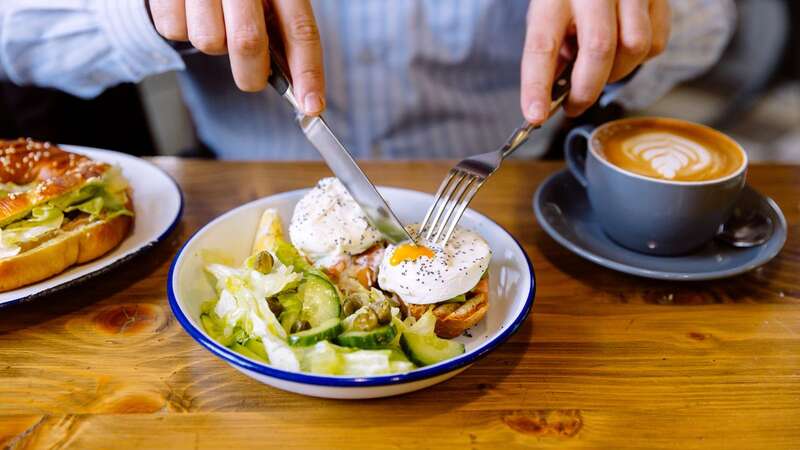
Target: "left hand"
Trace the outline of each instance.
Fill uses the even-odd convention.
[[[578,116],[596,102],[606,84],[622,79],[643,62],[663,52],[667,44],[670,26],[670,12],[668,0],[534,0],[529,8],[527,29],[521,71],[521,107],[526,120],[533,124],[539,124],[545,121],[550,113],[551,89],[559,64],[577,54],[571,80],[571,91],[563,106],[568,116]]]

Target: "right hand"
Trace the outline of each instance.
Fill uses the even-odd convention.
[[[284,44],[287,61],[293,82],[293,89],[306,115],[319,115],[325,107],[324,94],[325,90],[321,46],[318,29],[309,0],[148,0],[156,30],[165,38],[177,41],[189,41],[201,52],[211,55],[229,54],[230,62],[234,80],[239,89],[250,92],[259,91],[265,88],[270,70],[269,42],[265,11],[270,8],[276,17],[277,27]]]

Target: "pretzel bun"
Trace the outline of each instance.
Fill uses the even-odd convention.
[[[35,183],[35,188],[23,193],[9,195],[0,199],[0,225],[27,211],[33,206],[44,203],[79,188],[92,178],[100,177],[112,168],[109,164],[94,161],[83,155],[67,152],[52,144],[20,138],[12,141],[0,140],[0,182],[21,185]]]
[[[0,224],[5,225],[23,217],[34,207],[81,188],[89,181],[102,176],[113,167],[108,164],[95,161],[83,155],[67,152],[52,144],[37,142],[30,139],[19,139],[14,141],[0,140],[0,183],[13,183],[17,185],[30,185],[31,189],[17,193],[12,192],[0,198]],[[11,290],[52,277],[72,266],[98,258],[116,247],[130,232],[134,219],[127,215],[118,215],[110,219],[90,220],[86,217],[65,221],[61,228],[45,235],[16,255],[0,259],[0,292]],[[127,209],[133,211],[132,200],[128,191]]]

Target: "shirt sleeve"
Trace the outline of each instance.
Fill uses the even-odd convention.
[[[615,101],[628,109],[642,109],[653,103],[664,95],[680,82],[699,76],[717,62],[728,44],[735,28],[736,12],[733,0],[671,0],[672,13],[671,34],[667,47],[662,54],[645,63],[631,80],[618,88],[610,88],[601,99],[602,106]]]
[[[21,85],[34,85],[59,89],[80,97],[88,98],[96,96],[108,87],[124,82],[137,82],[150,75],[185,68],[182,59],[156,32],[151,22],[143,0],[1,0],[0,5],[0,78]]]

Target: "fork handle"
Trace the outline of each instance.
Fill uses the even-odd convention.
[[[574,63],[575,62],[569,61],[554,82],[551,97],[550,115],[552,115],[560,106],[568,95],[571,85],[570,81]],[[526,122],[514,131],[503,146],[502,151],[502,157],[505,158],[515,151],[520,146],[526,142],[531,132],[541,127],[541,125],[534,125]]]

